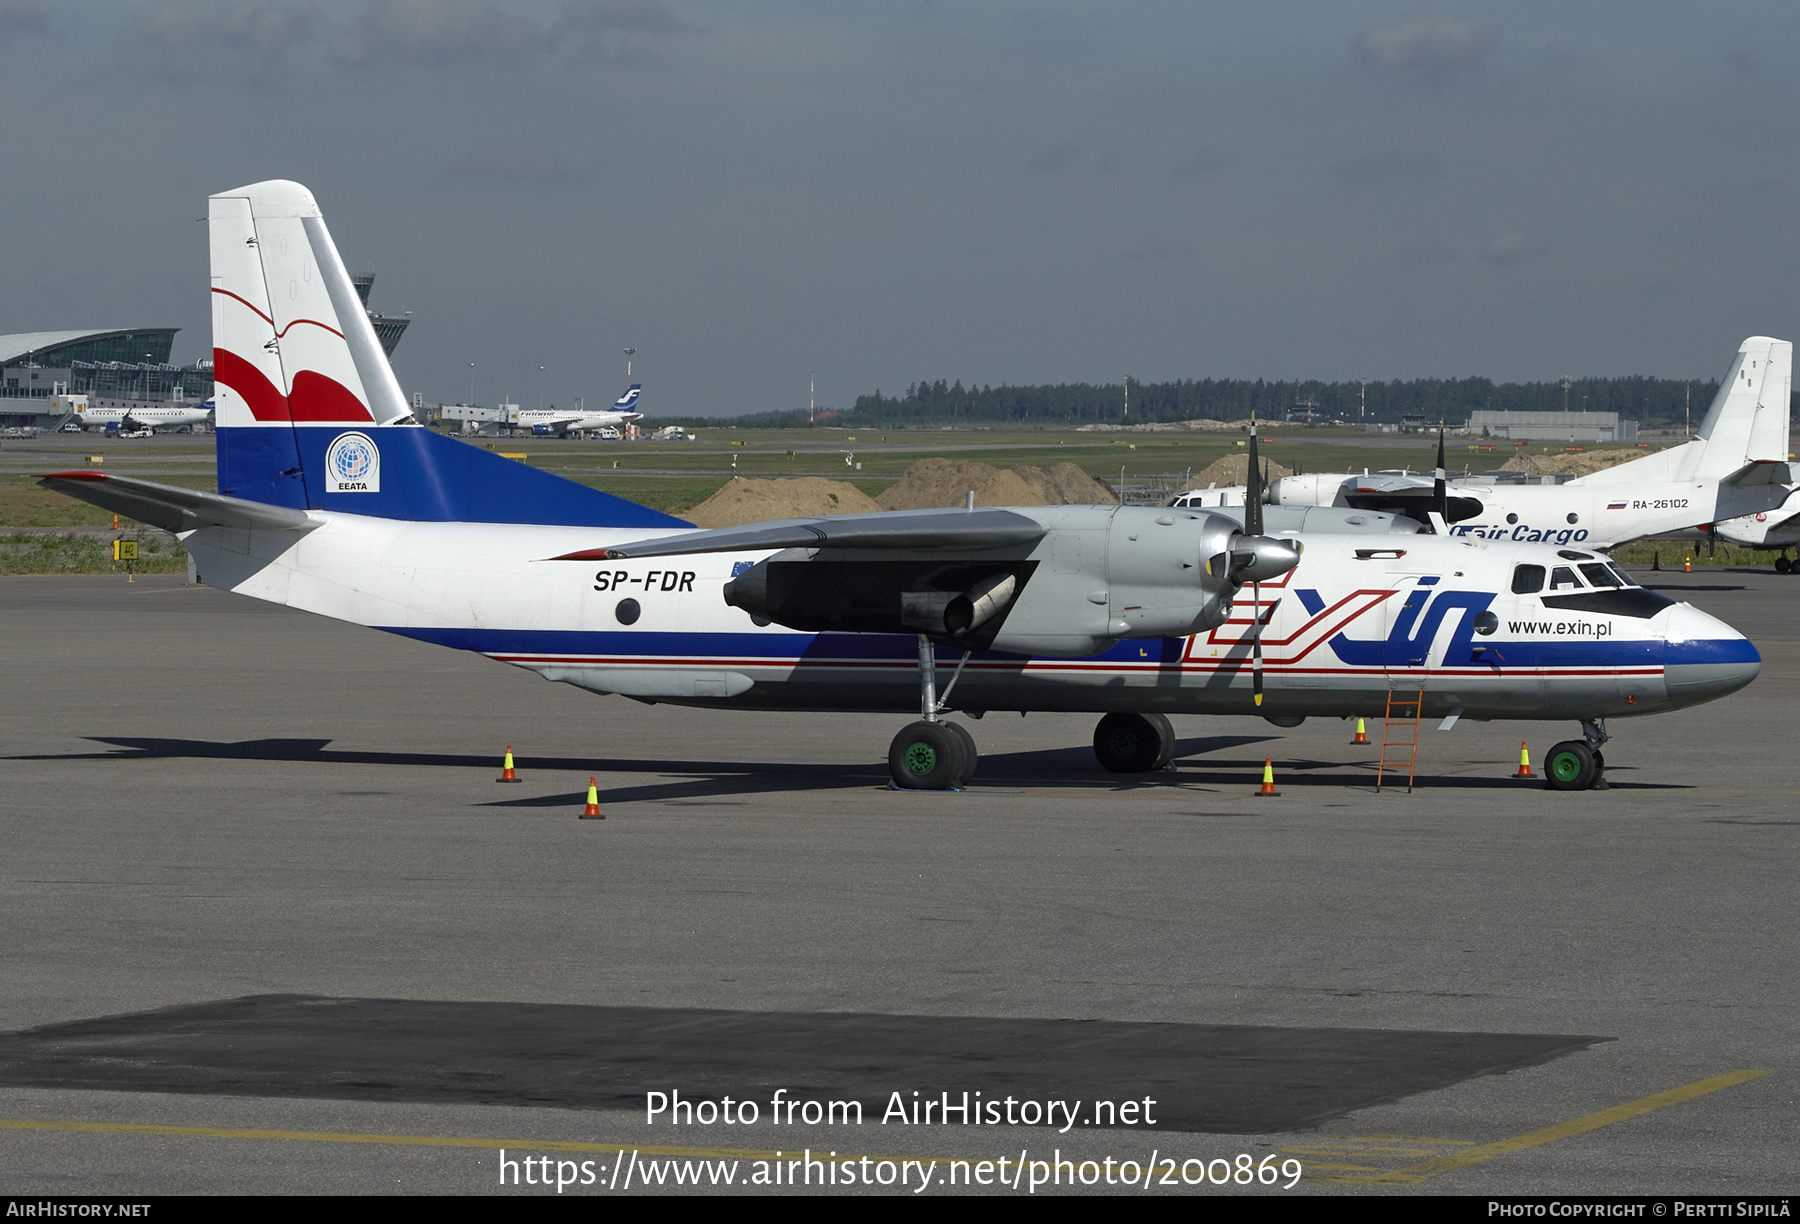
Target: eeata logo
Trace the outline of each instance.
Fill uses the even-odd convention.
[[[380,454],[373,440],[364,433],[350,432],[337,436],[326,451],[327,491],[340,493],[359,492],[379,492]]]

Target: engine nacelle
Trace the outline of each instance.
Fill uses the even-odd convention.
[[[1119,639],[1182,637],[1216,628],[1230,617],[1234,595],[1247,583],[1275,578],[1299,561],[1298,543],[1271,537],[1247,537],[1230,516],[1178,508],[1069,506],[1031,509],[1049,529],[1043,539],[1011,556],[994,553],[942,559],[877,551],[785,550],[757,564],[724,586],[724,599],[760,622],[774,622],[800,631],[917,634],[967,649],[1074,658],[1102,652]]]

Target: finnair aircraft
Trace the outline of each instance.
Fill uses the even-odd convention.
[[[562,435],[595,431],[608,427],[616,427],[641,419],[642,413],[636,407],[641,394],[641,384],[633,383],[624,394],[609,409],[587,412],[558,411],[553,405],[550,409],[521,411],[518,415],[518,424],[530,427],[535,433],[543,435],[553,434]]]
[[[1608,550],[1637,539],[1667,535],[1705,524],[1768,513],[1782,506],[1793,484],[1787,463],[1793,347],[1791,342],[1758,336],[1745,340],[1693,442],[1554,485],[1502,484],[1477,477],[1450,481],[1444,514],[1450,535],[1497,541],[1533,542]],[[1286,477],[1270,482],[1268,502],[1283,506],[1330,506],[1378,510],[1425,520],[1434,496],[1434,479],[1427,475],[1329,473]]]
[[[1546,754],[1549,785],[1574,790],[1601,782],[1607,719],[1663,712],[1719,698],[1753,681],[1761,665],[1755,648],[1724,622],[1636,585],[1602,557],[1578,548],[1469,537],[1263,529],[1260,489],[1237,520],[1201,510],[1080,506],[930,510],[809,518],[710,531],[483,451],[416,425],[309,191],[277,180],[214,195],[209,203],[220,494],[83,470],[44,477],[44,485],[178,532],[207,584],[416,639],[474,652],[592,691],[721,710],[878,711],[913,717],[888,746],[894,784],[923,790],[962,785],[977,766],[973,736],[943,714],[1044,710],[1096,712],[1095,753],[1107,769],[1143,772],[1167,763],[1175,747],[1168,714],[1259,715],[1287,727],[1309,718],[1380,714],[1392,690],[1421,700],[1426,718],[1576,721],[1582,732]]]
[[[87,429],[115,428],[123,432],[135,429],[175,428],[204,423],[209,419],[212,401],[195,405],[180,405],[139,406],[128,409],[97,407],[78,404],[76,419]]]

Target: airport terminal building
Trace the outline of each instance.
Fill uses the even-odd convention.
[[[85,397],[89,408],[147,408],[203,404],[213,396],[213,373],[210,355],[184,367],[169,364],[176,328],[139,328],[135,329],[43,331],[0,336],[0,427],[56,429],[75,416],[71,397]],[[374,275],[352,277],[358,293],[386,354],[390,357],[412,319],[410,315],[389,316],[367,309]]]
[[[1638,421],[1621,420],[1617,412],[1476,410],[1471,415],[1467,431],[1472,434],[1508,440],[1577,443],[1636,442],[1638,438]]]

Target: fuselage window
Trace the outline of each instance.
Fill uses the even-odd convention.
[[[1597,588],[1616,588],[1622,584],[1608,565],[1596,562],[1579,565],[1580,571],[1590,584]]]
[[[1567,589],[1580,589],[1582,585],[1571,567],[1563,566],[1556,566],[1551,572],[1550,591],[1555,591]]]
[[[1522,564],[1515,567],[1512,584],[1512,593],[1525,594],[1537,593],[1543,589],[1546,571],[1543,566]]]

